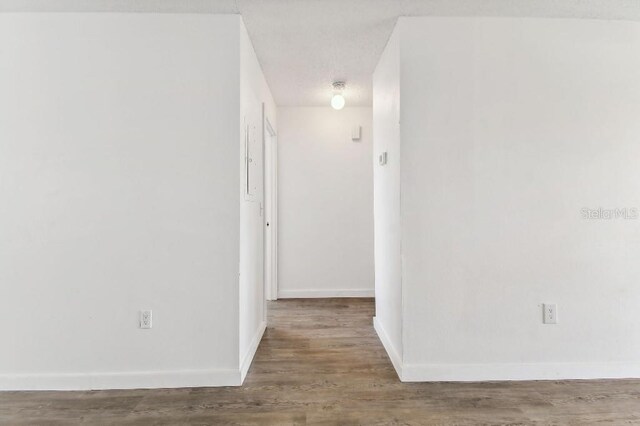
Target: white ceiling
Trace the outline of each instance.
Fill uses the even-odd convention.
[[[640,20],[640,0],[0,0],[0,11],[56,11],[218,13],[238,13],[242,15],[277,105],[328,105],[333,80],[347,81],[346,96],[348,105],[371,105],[371,75],[398,16],[502,16],[565,17]]]

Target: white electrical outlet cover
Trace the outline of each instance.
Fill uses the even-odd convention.
[[[140,311],[140,328],[143,329],[151,329],[152,327],[152,311],[150,310],[142,310],[144,311]]]
[[[546,324],[556,324],[557,322],[557,305],[555,304],[549,304],[545,303],[544,305],[543,303],[543,323]]]

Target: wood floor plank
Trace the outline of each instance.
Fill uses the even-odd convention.
[[[239,387],[77,392],[0,392],[0,424],[5,425],[250,425],[433,425],[440,424],[473,425],[486,424],[537,425],[640,424],[640,380],[542,381],[465,383],[401,383],[373,329],[371,321],[374,314],[373,299],[309,299],[283,300],[269,303],[269,324],[244,385]]]

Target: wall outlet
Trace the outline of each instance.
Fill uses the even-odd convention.
[[[140,328],[143,329],[151,329],[152,327],[152,310],[143,310],[145,311],[140,311]]]
[[[557,322],[557,305],[555,304],[543,304],[543,323],[546,324],[556,324]]]

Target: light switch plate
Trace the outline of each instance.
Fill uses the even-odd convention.
[[[358,125],[359,126],[354,126],[354,128],[352,130],[352,140],[355,141],[359,141],[361,140],[362,132],[362,127]]]
[[[387,161],[387,151],[383,152],[379,155],[379,164],[382,165],[386,165]]]

